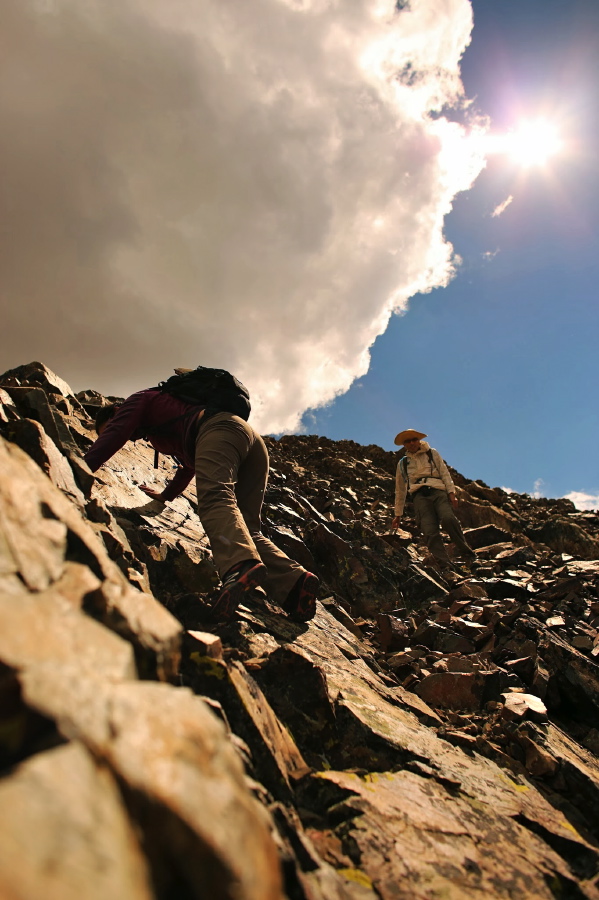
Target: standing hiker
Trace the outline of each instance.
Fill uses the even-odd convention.
[[[261,510],[268,478],[268,453],[263,440],[241,416],[203,404],[191,403],[169,393],[168,384],[174,377],[163,385],[134,393],[122,403],[100,408],[96,418],[98,438],[85,455],[85,461],[94,472],[109,459],[129,440],[147,439],[157,451],[175,457],[180,466],[171,482],[161,492],[145,486],[140,487],[151,498],[167,502],[182,493],[195,474],[199,517],[209,539],[215,563],[222,581],[222,587],[213,607],[214,618],[229,620],[246,592],[260,586],[296,621],[307,621],[315,615],[319,579],[291,559],[261,533]],[[193,370],[175,370],[179,376]],[[245,416],[249,415],[249,394],[248,398]]]
[[[398,527],[407,496],[412,499],[417,523],[422,532],[428,548],[437,561],[441,570],[450,571],[452,566],[439,529],[443,527],[467,564],[473,563],[477,555],[466,542],[461,526],[454,512],[458,505],[455,486],[445,463],[439,453],[423,440],[427,435],[412,429],[406,429],[396,436],[394,443],[405,448],[405,454],[399,461],[396,474],[395,515],[392,523],[394,528]]]

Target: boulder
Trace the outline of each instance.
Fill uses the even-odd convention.
[[[591,536],[585,529],[575,522],[562,518],[553,518],[527,530],[527,536],[537,542],[542,542],[558,553],[568,553],[580,557],[585,560],[599,560],[599,541]]]
[[[510,532],[493,524],[489,524],[475,528],[465,529],[465,536],[468,543],[474,550],[509,541],[510,539]]]
[[[42,897],[46,900],[103,900],[151,900],[155,897],[150,869],[142,849],[135,824],[131,819],[114,775],[93,757],[80,742],[74,742],[39,754],[25,762],[0,782],[0,896],[17,900]]]
[[[479,672],[466,673],[456,672],[440,672],[426,676],[417,686],[416,691],[425,702],[434,708],[441,707],[445,709],[476,710],[481,708],[485,686],[485,676]]]

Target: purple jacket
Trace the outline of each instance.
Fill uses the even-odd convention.
[[[83,457],[94,472],[116,453],[128,440],[147,439],[155,449],[161,453],[175,457],[180,466],[175,475],[162,494],[164,500],[172,500],[185,490],[195,473],[195,439],[197,432],[197,415],[204,407],[191,405],[168,394],[154,389],[146,389],[133,394],[124,401],[112,419],[108,421],[102,433]],[[191,414],[174,422],[163,431],[147,434],[153,429],[187,412]]]

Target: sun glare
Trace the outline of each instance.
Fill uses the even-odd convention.
[[[548,159],[559,151],[561,144],[556,128],[550,123],[543,120],[526,122],[516,131],[508,136],[508,151],[513,158],[521,164],[527,166],[545,164]]]
[[[487,136],[487,153],[503,153],[523,167],[542,166],[562,148],[562,142],[555,126],[545,119],[524,121],[518,128],[503,135]]]

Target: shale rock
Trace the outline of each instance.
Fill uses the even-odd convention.
[[[474,572],[459,569],[450,580],[437,572],[408,511],[399,532],[391,532],[396,453],[308,435],[267,439],[273,469],[264,507],[265,529],[275,544],[319,576],[324,587],[314,620],[298,626],[260,590],[245,600],[232,623],[216,627],[207,615],[218,579],[204,531],[195,512],[193,486],[171,504],[150,503],[140,484],[164,485],[175,469],[168,458],[154,471],[152,449],[143,441],[126,445],[93,477],[81,459],[94,437],[89,416],[110,400],[90,389],[75,396],[69,386],[39,362],[0,375],[0,895],[19,900],[109,896],[145,900],[179,897],[218,900],[417,900],[599,898],[599,515],[577,512],[570,502],[510,494],[452,471],[460,499],[460,515],[479,559]]]

